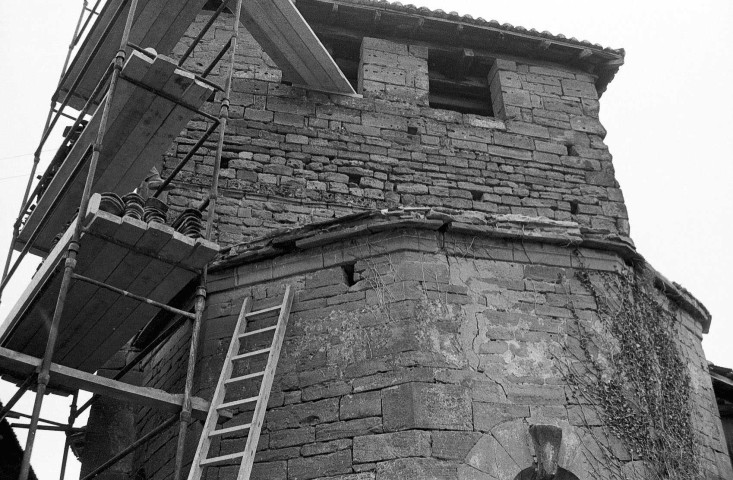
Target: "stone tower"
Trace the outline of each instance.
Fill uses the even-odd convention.
[[[633,247],[623,200],[599,119],[599,98],[623,62],[624,52],[507,25],[378,1],[298,0],[297,6],[361,96],[333,95],[284,84],[275,64],[250,37],[236,66],[217,224],[219,242],[230,247],[210,271],[208,308],[195,394],[211,397],[243,298],[252,295],[259,306],[274,302],[288,283],[297,293],[259,448],[254,478],[291,480],[486,479],[733,479],[701,343],[711,319],[707,311],[691,294],[655,271]],[[182,388],[188,337],[182,330],[150,355],[140,376],[143,384],[174,390]],[[137,478],[164,479],[173,471],[174,429],[136,454],[132,468]],[[213,157],[201,154],[168,196],[174,211],[199,202],[212,171]],[[166,157],[163,174],[185,155],[207,125],[201,120],[191,122]],[[193,70],[209,63],[226,40],[213,28],[187,63]],[[144,408],[136,413],[135,428],[139,437],[159,424],[158,414]],[[137,337],[135,348],[143,347],[168,320],[164,317]],[[234,479],[234,467],[220,467],[206,478]],[[203,15],[179,47],[182,52],[206,19]],[[240,441],[234,438],[215,446],[222,455]],[[193,422],[191,452],[202,425]],[[248,412],[236,412],[229,425],[244,421]]]

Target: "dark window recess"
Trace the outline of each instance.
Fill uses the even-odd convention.
[[[344,274],[346,280],[347,286],[353,286],[355,283],[354,275],[355,269],[355,264],[345,264],[347,265],[342,265],[342,267]]]
[[[577,201],[570,201],[570,213],[574,215],[577,214],[578,214],[579,209],[579,205]]]
[[[492,63],[489,58],[475,56],[471,50],[459,50],[450,52],[436,49],[431,49],[429,56],[429,107],[485,116],[494,116],[487,76]]]
[[[361,46],[360,42],[350,41],[342,41],[338,42],[332,42],[324,43],[325,47],[354,89],[358,91],[358,78]]]

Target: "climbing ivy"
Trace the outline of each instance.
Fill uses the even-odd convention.
[[[623,441],[628,450],[632,460],[643,460],[658,479],[691,480],[700,478],[694,434],[691,423],[690,380],[685,363],[677,348],[675,330],[677,324],[673,305],[666,308],[658,302],[652,282],[642,270],[621,274],[593,272],[578,270],[576,275],[581,284],[591,293],[597,305],[597,317],[581,319],[579,312],[575,312],[575,331],[569,336],[579,353],[576,364],[584,367],[566,369],[567,380],[579,394],[599,407],[601,419],[607,431]],[[615,474],[619,477],[625,478],[620,467]],[[612,458],[611,449],[606,448],[607,456]]]

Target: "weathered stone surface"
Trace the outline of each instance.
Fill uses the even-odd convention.
[[[338,419],[338,399],[334,398],[308,403],[287,406],[280,408],[268,410],[265,419],[265,425],[270,430],[277,430],[298,427],[304,425],[314,425],[336,420]]]
[[[488,77],[495,118],[429,107],[428,47],[364,39],[358,71],[363,98],[323,94],[280,83],[281,73],[253,40],[245,35],[243,55],[238,55],[214,235],[222,246],[240,245],[226,254],[245,253],[240,264],[213,272],[196,394],[211,397],[242,298],[251,295],[265,306],[276,303],[285,283],[293,286],[296,295],[260,444],[255,478],[324,478],[347,480],[386,478],[451,478],[509,480],[532,462],[531,446],[522,440],[530,424],[548,424],[564,429],[559,463],[584,478],[596,478],[586,458],[603,457],[600,450],[581,451],[593,439],[577,433],[583,426],[602,427],[602,419],[567,390],[556,360],[565,346],[582,356],[576,341],[564,335],[575,321],[598,324],[597,303],[574,275],[580,269],[630,273],[623,256],[578,243],[590,237],[599,242],[607,235],[628,235],[628,216],[599,121],[594,76],[558,64],[534,65],[532,60],[495,60]],[[699,341],[702,325],[679,311],[679,338],[695,385],[693,429],[700,435],[704,475],[726,477],[724,447],[712,407],[711,390]],[[292,228],[362,212],[401,206],[434,207],[431,216],[454,209],[452,225],[393,210],[383,218],[400,218],[407,224],[437,222],[429,229],[390,230],[382,224],[329,224],[316,237],[295,241]],[[183,378],[188,342],[185,331],[160,348],[143,366],[146,385],[177,391]],[[173,215],[201,201],[213,172],[213,138],[183,171],[169,197]],[[175,440],[161,440],[135,456],[150,480],[170,478]],[[208,126],[199,120],[190,123],[166,155],[163,176],[188,152]],[[224,32],[218,22],[189,63],[197,65],[217,51],[212,42]],[[138,433],[152,429],[160,419],[143,408],[135,420]],[[607,450],[620,458],[629,458],[622,445],[613,441]],[[276,233],[274,242],[243,243]]]
[[[429,458],[405,458],[381,462],[377,466],[376,478],[380,480],[403,480],[408,479],[435,480],[446,480],[457,479],[456,464]]]
[[[320,441],[331,440],[341,438],[349,438],[361,435],[381,433],[383,429],[382,424],[382,420],[378,417],[370,417],[338,422],[329,424],[319,425],[316,430],[316,439]]]
[[[490,431],[495,426],[501,423],[519,418],[525,418],[530,416],[530,409],[528,405],[514,405],[514,404],[474,402],[473,404],[474,426],[476,430],[486,432]]]
[[[289,460],[287,465],[288,471],[288,479],[297,480],[307,480],[320,477],[328,477],[342,474],[351,473],[351,469],[352,459],[350,450],[342,450],[331,454],[300,458]]]
[[[519,421],[502,423],[490,433],[484,436],[477,442],[466,458],[466,463],[477,470],[497,479],[514,478],[522,469],[532,465],[533,461],[529,446],[529,436],[526,423]]]
[[[358,418],[380,416],[381,414],[381,392],[375,391],[343,396],[340,402],[340,419],[345,420]]]
[[[426,457],[430,456],[430,434],[423,431],[404,431],[402,432],[390,433],[378,435],[371,435],[354,438],[353,449],[353,458],[355,462],[363,463],[368,462],[378,462],[397,458],[412,457]]]
[[[436,458],[450,460],[463,460],[481,437],[482,433],[474,432],[444,431],[433,431],[431,435],[432,437],[432,456]]]
[[[382,400],[384,421],[384,427],[386,431],[396,431],[416,428],[427,429],[472,430],[471,403],[467,387],[453,385],[414,383],[408,383],[384,391]]]

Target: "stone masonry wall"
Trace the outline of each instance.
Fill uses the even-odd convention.
[[[403,230],[363,235],[328,245],[318,242],[306,251],[224,269],[212,275],[196,394],[208,399],[213,392],[243,298],[252,294],[256,310],[279,302],[286,283],[297,291],[259,447],[254,479],[331,480],[452,479],[513,480],[521,471],[532,466],[535,453],[529,434],[530,425],[555,425],[563,430],[558,465],[583,480],[609,478],[614,470],[632,479],[652,478],[633,460],[624,442],[609,434],[597,409],[567,384],[562,364],[578,346],[570,332],[575,318],[592,327],[598,320],[595,299],[574,274],[578,271],[624,273],[630,268],[615,254],[583,248],[574,251],[566,247],[423,230]],[[663,308],[677,311],[676,342],[691,377],[690,411],[701,476],[706,479],[733,478],[702,348],[700,324],[681,310],[676,310],[659,291],[656,298]],[[156,444],[142,466],[148,479],[166,478],[156,465],[172,461],[175,438],[163,446]],[[211,470],[206,478],[234,479],[234,466]],[[237,441],[222,443],[212,455],[233,452]],[[225,428],[247,420],[246,412],[223,424]],[[172,378],[169,372],[151,372],[150,379]],[[199,436],[199,425],[191,428],[191,437]],[[161,365],[178,365],[177,359]]]
[[[230,120],[224,151],[217,237],[224,244],[236,243],[281,227],[290,227],[338,217],[351,212],[401,205],[437,206],[492,213],[517,213],[560,220],[572,219],[598,233],[628,236],[629,228],[622,194],[614,178],[611,157],[603,140],[605,131],[598,120],[598,103],[593,76],[556,65],[540,65],[497,59],[489,76],[496,118],[428,108],[427,48],[365,37],[360,60],[359,91],[363,98],[318,93],[280,83],[281,74],[252,38],[245,35],[237,60],[231,103]],[[171,198],[175,210],[200,201],[210,181],[217,141],[215,134],[181,175]],[[201,72],[228,38],[228,17],[223,17],[209,33],[185,66]],[[191,122],[164,159],[167,172],[191,149],[208,125],[200,118]],[[182,53],[207,19],[203,15],[191,28],[176,52]],[[222,80],[225,67],[213,71],[214,79]],[[210,104],[209,112],[218,113],[217,104]]]

